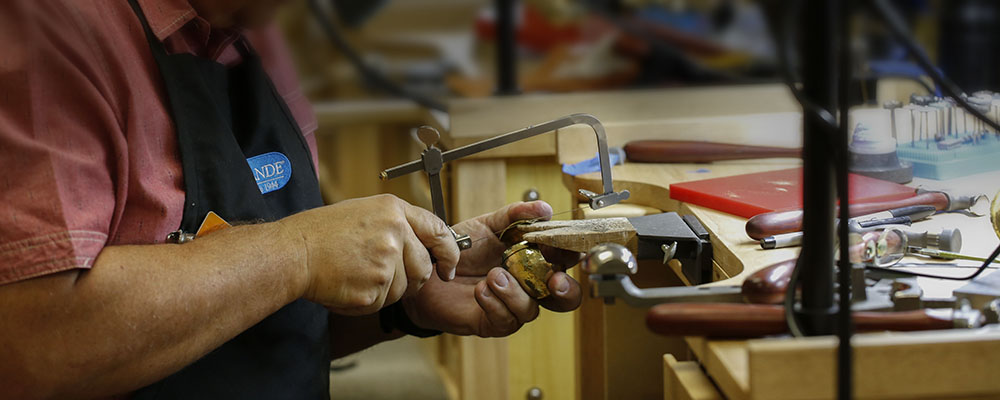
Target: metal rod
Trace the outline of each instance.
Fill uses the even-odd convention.
[[[501,95],[511,95],[519,93],[517,78],[517,61],[516,8],[516,0],[495,0],[496,22],[495,27],[496,31],[497,81],[496,94]]]
[[[429,172],[428,178],[430,189],[433,212],[443,221],[449,223],[443,197],[443,191],[440,173],[436,173],[430,174]]]
[[[850,135],[849,118],[852,77],[851,54],[849,32],[849,16],[852,0],[839,0],[836,5],[838,13],[830,17],[836,20],[838,63],[837,71],[838,81],[838,105],[840,120],[839,132],[832,136],[836,142],[836,155],[834,161],[837,178],[837,190],[840,204],[839,219],[847,222],[850,218],[850,182],[848,177],[849,161],[849,148],[848,144]],[[851,400],[853,391],[853,350],[850,342],[855,328],[851,312],[852,278],[853,266],[851,261],[849,241],[850,224],[837,224],[840,248],[837,272],[838,294],[837,316],[834,324],[838,340],[837,375],[837,398],[841,400]]]
[[[796,311],[804,333],[808,335],[823,335],[832,333],[833,306],[834,200],[834,175],[831,137],[836,136],[816,113],[804,113],[803,120],[803,247],[799,260],[801,291],[801,307]],[[833,0],[800,0],[802,4],[801,26],[799,32],[803,32],[801,41],[802,89],[803,95],[815,104],[827,110],[835,110],[837,103],[836,83],[837,39],[833,18],[838,12],[838,3]]]
[[[634,307],[650,307],[658,304],[677,303],[709,302],[730,303],[739,303],[743,301],[742,286],[689,286],[671,287],[639,288],[627,277],[623,275],[608,275],[593,274],[589,276],[596,297],[604,297],[605,299],[620,298],[627,304]]]
[[[960,253],[942,250],[923,248],[911,246],[907,250],[908,253],[917,254],[935,258],[954,260],[964,260],[982,262],[986,262],[987,258],[962,254]],[[1000,263],[1000,260],[994,260],[991,262]]]

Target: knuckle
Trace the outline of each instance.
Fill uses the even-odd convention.
[[[376,243],[373,250],[379,256],[376,258],[382,258],[402,253],[402,246],[400,242],[392,238],[386,238],[385,240],[381,240]],[[380,269],[384,269],[389,266],[385,265]]]
[[[450,229],[443,221],[438,218],[431,218],[431,224],[432,234],[439,239],[445,239],[452,238],[453,236]]]
[[[395,195],[390,194],[386,194],[384,200],[387,206],[391,208],[397,212],[402,212],[402,206],[407,203]]]
[[[379,291],[368,290],[366,291],[359,291],[349,298],[347,308],[356,309],[365,312],[370,310],[380,308],[379,299]]]
[[[390,285],[393,281],[394,271],[390,268],[381,268],[379,272],[375,274],[374,278],[374,286],[379,289],[384,288]]]
[[[381,264],[374,264],[372,268],[367,268],[363,273],[359,282],[361,285],[357,291],[363,293],[365,297],[368,298],[379,295],[378,294],[386,291],[392,282],[394,273],[391,269]],[[370,294],[375,292],[375,295]]]
[[[383,203],[390,204],[395,202],[399,200],[399,198],[394,195],[390,194],[380,194],[373,196],[373,198],[378,201]]]
[[[381,194],[373,197],[375,204],[382,212],[391,213],[394,215],[402,212],[401,208],[402,200],[394,195],[390,194]]]
[[[408,235],[412,235],[412,229],[408,221],[405,216],[401,213],[400,213],[392,218],[390,222],[393,229],[397,232],[401,234]]]

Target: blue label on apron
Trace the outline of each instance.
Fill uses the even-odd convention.
[[[264,194],[278,190],[282,188],[289,182],[292,172],[292,167],[290,161],[284,154],[277,152],[270,152],[246,159],[252,171],[260,192]]]

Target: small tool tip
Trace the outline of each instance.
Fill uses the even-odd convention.
[[[381,171],[379,174],[379,179],[382,181],[384,181],[388,180],[388,175],[386,171]]]

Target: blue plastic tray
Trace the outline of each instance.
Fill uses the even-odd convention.
[[[924,178],[942,180],[965,176],[989,171],[1000,170],[1000,142],[994,134],[987,134],[980,143],[976,145],[966,144],[950,150],[939,150],[934,140],[925,140],[914,143],[906,143],[898,145],[897,150],[900,159],[912,163],[914,167],[913,171],[915,176]]]

